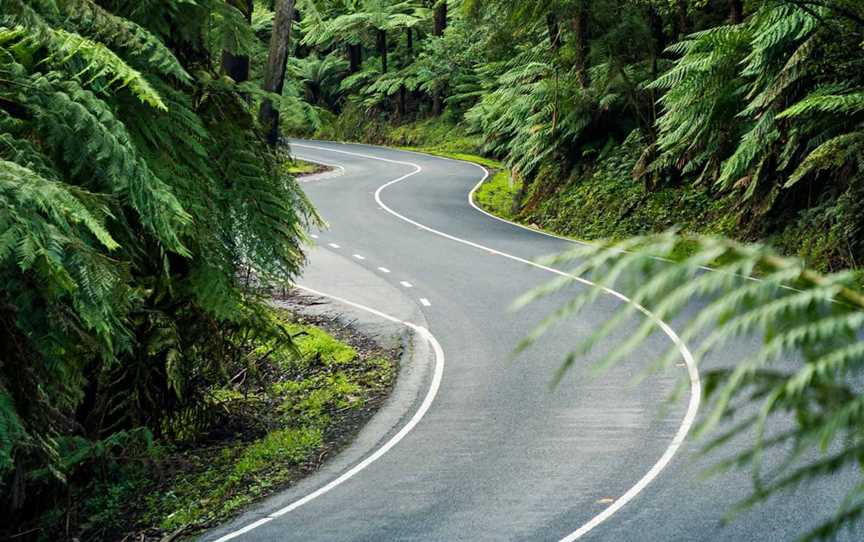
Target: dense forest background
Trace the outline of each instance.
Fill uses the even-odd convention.
[[[512,176],[496,211],[527,223],[582,238],[622,237],[680,226],[685,232],[722,234],[745,239],[767,239],[787,253],[802,256],[819,269],[834,270],[857,266],[862,256],[860,225],[862,147],[864,7],[856,0],[579,0],[426,2],[320,1],[301,9],[291,70],[298,93],[317,109],[319,137],[438,148],[442,150],[480,153],[503,160]]]
[[[289,282],[302,268],[305,229],[319,220],[290,175],[282,134],[415,146],[442,152],[484,154],[503,163],[487,205],[513,219],[582,238],[621,237],[679,227],[687,234],[721,234],[744,239],[765,239],[825,272],[858,267],[864,252],[860,228],[864,130],[864,7],[860,0],[195,0],[0,0],[0,511],[0,535],[26,539],[109,539],[128,528],[110,523],[148,482],[161,455],[210,438],[249,403],[249,391],[236,384],[237,375],[255,375],[276,357],[281,371],[299,376],[297,335],[318,333],[289,326],[269,306],[264,285]],[[859,393],[835,385],[863,356],[856,334],[864,301],[847,278],[824,278],[772,254],[702,241],[700,266],[726,254],[734,272],[768,272],[764,292],[725,309],[729,313],[771,302],[791,276],[820,303],[819,310],[791,296],[794,310],[752,316],[773,325],[781,312],[797,323],[833,318],[806,340],[793,337],[783,347],[808,347],[815,361],[800,379],[771,380],[784,394],[775,407],[799,411],[809,439],[846,439],[842,459],[801,474],[816,476],[856,461],[861,451]],[[308,388],[274,391],[290,423],[304,421],[307,392],[327,392],[314,420],[290,433],[258,433],[253,456],[220,455],[227,470],[288,448],[299,460],[316,447],[328,405],[357,394],[355,381],[338,380],[328,367]],[[216,519],[207,509],[167,518],[157,513],[180,502],[165,500],[147,510],[161,535]],[[189,493],[188,501],[243,505],[234,480],[221,487],[218,499]],[[669,275],[665,286],[645,295],[660,305],[689,274]],[[834,527],[864,515],[863,490]],[[695,248],[662,241],[670,257]],[[837,396],[852,406],[837,411]],[[832,303],[839,292],[849,305]],[[644,240],[632,246],[659,248]],[[356,363],[355,354],[337,363]]]

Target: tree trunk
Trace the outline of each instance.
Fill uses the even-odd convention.
[[[553,53],[557,53],[561,45],[561,38],[559,24],[557,15],[555,13],[551,12],[547,14],[546,20],[550,43]]]
[[[666,37],[664,33],[664,27],[662,18],[653,5],[648,5],[648,16],[652,37],[652,80],[658,78],[658,60],[662,55],[666,47]]]
[[[264,72],[263,90],[281,95],[283,89],[289,48],[290,34],[294,16],[295,0],[279,0],[273,24],[273,30],[271,36],[267,61]],[[270,99],[265,99],[262,103],[259,115],[259,119],[265,131],[265,137],[268,145],[274,145],[278,142],[279,132],[279,113]]]
[[[381,56],[381,61],[382,73],[388,73],[388,52],[387,35],[385,30],[378,29],[377,32],[377,47],[378,51]]]
[[[686,0],[677,0],[676,5],[676,24],[677,28],[675,33],[676,37],[688,34],[690,30],[690,26],[688,12],[687,4]]]
[[[447,26],[447,5],[446,0],[441,0],[434,10],[434,15],[433,36],[442,36]]]
[[[362,48],[361,44],[350,44],[350,42],[347,46],[348,55],[350,67],[349,68],[351,74],[356,73],[361,70],[362,64]]]
[[[236,55],[226,50],[222,50],[222,64],[223,72],[230,77],[236,82],[240,83],[249,80],[250,61],[248,55]],[[248,23],[251,23],[251,19],[253,7],[253,0],[227,0],[227,3],[242,12]]]
[[[433,31],[433,35],[437,37],[442,37],[447,26],[447,5],[446,0],[440,0],[440,2],[436,5],[434,10]],[[443,103],[444,99],[442,91],[436,91],[433,97],[433,114],[437,116],[441,115],[444,108]]]
[[[575,39],[575,63],[577,71],[578,82],[582,88],[586,88],[590,83],[588,71],[589,29],[589,13],[587,4],[587,0],[580,0],[576,16],[572,19],[571,24]]]
[[[648,11],[648,17],[652,35],[652,55],[651,81],[656,80],[659,75],[659,61],[666,47],[666,37],[664,31],[664,27],[663,20],[661,16],[653,5],[649,5],[647,9]],[[656,104],[657,98],[654,89],[648,91],[648,97],[650,101],[651,113],[650,126],[646,127],[651,136],[652,142],[655,138],[655,129],[657,117],[657,109]]]
[[[735,24],[740,24],[743,20],[743,0],[729,0],[730,14],[730,21]]]
[[[406,86],[402,85],[399,90],[398,111],[400,118],[404,118],[407,114],[407,91]]]
[[[413,56],[413,32],[412,28],[408,27],[405,29],[406,33],[406,58],[402,58],[401,66],[402,68],[407,67],[411,63]],[[400,86],[399,93],[399,113],[400,117],[405,117],[407,113],[407,89],[404,84]]]
[[[294,48],[294,58],[300,59],[304,59],[308,56],[311,51],[310,47],[302,42],[302,40],[298,40]],[[299,9],[296,8],[296,0],[295,0],[295,4],[294,21],[298,26],[302,23],[302,15]]]

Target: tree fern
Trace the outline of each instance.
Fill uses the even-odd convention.
[[[722,447],[733,436],[748,431],[755,436],[752,446],[713,467],[713,472],[746,465],[753,471],[754,491],[739,507],[752,507],[785,488],[836,472],[846,466],[859,465],[862,445],[860,428],[864,399],[853,383],[864,368],[864,351],[859,332],[864,321],[864,300],[851,273],[822,275],[809,270],[799,260],[781,257],[769,248],[706,237],[683,239],[671,233],[577,248],[545,262],[567,268],[571,277],[584,277],[598,286],[583,289],[528,337],[521,347],[528,347],[555,323],[572,316],[609,288],[621,291],[632,300],[605,324],[574,347],[560,371],[572,369],[577,358],[587,354],[602,341],[613,347],[597,357],[596,366],[604,368],[625,358],[658,330],[659,322],[675,321],[680,314],[689,314],[678,334],[682,343],[691,345],[696,363],[728,343],[746,335],[760,337],[763,343],[754,352],[724,368],[701,371],[709,403],[697,433],[708,437],[706,452]],[[835,517],[806,536],[819,539],[857,522],[864,511],[864,495],[859,487],[851,491]],[[563,278],[520,299],[518,307],[559,290],[575,279]],[[669,367],[679,360],[680,353],[674,344],[645,371]],[[782,469],[767,475],[762,462],[767,453],[782,453],[787,459]],[[768,431],[775,419],[792,417],[796,420],[791,430]],[[633,322],[635,326],[624,341],[608,341],[612,335]],[[754,402],[758,408],[754,416],[741,414]],[[646,318],[639,307],[651,312]],[[759,279],[749,278],[756,271]]]
[[[70,81],[60,81],[57,74],[30,79],[31,92],[22,100],[32,112],[36,127],[60,161],[67,164],[74,175],[87,175],[99,182],[97,186],[127,198],[139,214],[141,220],[173,250],[185,252],[180,239],[181,229],[190,220],[168,186],[153,174],[148,164],[143,161],[131,144],[124,125],[116,119],[107,105],[93,94]]]
[[[56,39],[51,44],[52,54],[47,61],[56,64],[69,62],[75,57],[80,56],[84,66],[77,74],[86,85],[96,79],[105,79],[108,86],[127,87],[141,100],[156,108],[165,110],[166,108],[160,97],[145,78],[136,70],[130,67],[108,48],[103,45],[75,34],[66,32],[62,30],[55,30]]]
[[[149,431],[162,438],[190,438],[195,428],[183,429],[184,412],[208,412],[207,390],[227,381],[227,365],[241,363],[249,348],[246,338],[277,337],[291,343],[272,321],[259,295],[242,282],[240,272],[252,266],[261,280],[284,281],[300,272],[305,228],[319,219],[293,179],[282,174],[282,157],[263,149],[251,109],[265,94],[215,74],[211,57],[226,48],[257,47],[257,35],[221,0],[194,2],[94,2],[90,0],[1,0],[0,5],[0,279],[0,495],[0,506],[22,521],[36,523],[52,502],[39,498],[91,474],[94,459],[109,461],[114,449]],[[293,86],[282,98],[286,111],[316,113]]]

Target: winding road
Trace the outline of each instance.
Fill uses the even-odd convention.
[[[477,165],[378,147],[294,140],[291,150],[302,159],[338,166],[333,172],[310,179],[303,187],[330,227],[315,234],[318,248],[311,253],[309,269],[299,283],[312,293],[337,299],[347,308],[412,332],[415,361],[404,368],[394,396],[352,445],[317,473],[200,538],[205,541],[351,541],[612,540],[617,541],[722,540],[792,540],[832,515],[857,478],[847,475],[794,489],[723,524],[724,514],[751,490],[749,472],[734,472],[705,480],[701,473],[721,456],[701,456],[699,443],[686,438],[699,410],[700,378],[685,345],[679,345],[683,363],[639,381],[636,377],[676,339],[676,322],[665,323],[629,360],[597,376],[589,374],[586,359],[553,390],[549,381],[568,349],[622,306],[622,296],[611,291],[571,321],[554,329],[537,345],[513,360],[515,344],[543,317],[559,306],[563,297],[545,299],[515,314],[507,310],[516,297],[562,272],[532,263],[539,257],[564,250],[572,243],[487,216],[470,202],[470,192],[487,173]],[[732,363],[754,346],[743,340],[704,362],[707,368]],[[731,453],[749,437],[744,435],[723,452]],[[841,540],[861,540],[857,533],[843,532]],[[686,392],[669,401],[682,382]],[[575,282],[565,297],[586,285]]]

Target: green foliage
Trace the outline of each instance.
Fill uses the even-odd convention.
[[[755,352],[729,366],[702,372],[708,407],[697,433],[712,436],[706,445],[708,451],[723,447],[734,435],[753,434],[752,446],[715,466],[715,472],[747,465],[753,471],[754,493],[740,504],[743,509],[764,501],[777,492],[852,466],[860,469],[862,394],[855,382],[864,361],[860,330],[864,320],[864,298],[849,272],[824,275],[808,270],[800,260],[781,257],[770,248],[707,237],[685,239],[669,233],[581,247],[546,261],[567,268],[572,277],[583,277],[598,285],[578,293],[532,332],[522,347],[537,341],[550,326],[574,314],[610,288],[625,293],[632,301],[572,350],[561,367],[559,376],[571,368],[575,359],[590,352],[600,341],[613,347],[597,357],[596,366],[602,368],[619,362],[658,330],[660,322],[673,321],[698,300],[696,315],[689,311],[683,329],[678,332],[681,343],[698,345],[692,352],[697,363],[729,342],[752,336],[762,339]],[[855,524],[864,513],[864,496],[860,484],[848,494],[834,518],[807,535],[807,539],[828,537],[839,529]],[[563,277],[521,298],[520,306],[560,290],[575,279]],[[654,369],[669,367],[681,358],[675,344],[653,364]],[[784,460],[780,468],[767,469],[764,459],[780,455]],[[625,340],[607,341],[624,326],[631,328]],[[795,425],[789,429],[775,420],[791,417]]]
[[[358,418],[366,415],[358,410],[381,399],[395,377],[393,360],[368,351],[362,354],[319,327],[295,322],[284,324],[296,339],[301,355],[291,351],[282,340],[265,341],[245,354],[249,374],[260,373],[261,378],[236,379],[224,387],[213,389],[208,399],[222,416],[207,428],[207,438],[179,446],[125,447],[125,455],[138,454],[147,461],[106,461],[107,478],[94,477],[80,490],[83,537],[113,539],[139,532],[170,534],[182,528],[185,536],[227,519],[257,500],[296,481],[318,463],[322,454],[338,445],[356,428]],[[290,314],[273,312],[272,318],[291,319]]]
[[[239,11],[220,0],[196,2],[97,2],[89,0],[2,0],[0,10],[0,280],[0,505],[11,519],[2,529],[27,530],[45,513],[44,537],[53,539],[49,495],[74,493],[82,479],[105,477],[122,453],[148,448],[151,436],[163,443],[195,441],[221,414],[211,394],[252,361],[245,356],[262,344],[278,344],[285,358],[295,354],[287,328],[266,307],[254,287],[292,279],[302,266],[306,226],[319,220],[294,179],[284,173],[285,156],[262,146],[253,113],[256,101],[268,96],[247,83],[239,85],[211,70],[223,49],[239,53],[252,50],[260,42]],[[289,116],[311,115],[314,109],[290,89],[278,102]]]
[[[513,214],[513,210],[521,187],[512,181],[511,176],[505,171],[500,171],[496,173],[475,192],[474,198],[476,203],[486,210],[498,216],[511,220],[514,218]]]
[[[384,0],[344,0],[335,4],[327,12],[311,18],[305,29],[304,43],[314,45],[331,44],[335,42],[356,43],[363,39],[363,35],[370,30],[389,31],[412,27],[420,23],[421,18],[427,16],[428,11],[413,0],[388,1]]]
[[[304,330],[294,326],[288,329],[295,337],[294,343],[299,351],[301,360],[306,363],[312,362],[327,365],[338,365],[348,363],[357,359],[358,354],[353,348],[337,340],[319,328],[311,328]]]
[[[414,26],[414,49],[390,45],[396,68],[382,74],[377,63],[367,61],[359,72],[342,76],[331,117],[325,114],[319,137],[427,147],[412,131],[437,118],[465,129],[481,142],[480,152],[503,161],[521,185],[513,216],[566,233],[591,238],[659,231],[676,224],[689,231],[733,234],[740,238],[776,238],[786,231],[803,232],[805,243],[782,243],[822,268],[853,265],[864,256],[855,238],[855,216],[832,217],[832,236],[824,250],[811,251],[822,228],[801,229],[819,209],[852,209],[834,204],[846,194],[857,194],[861,179],[861,45],[864,41],[861,5],[843,0],[822,0],[809,4],[779,0],[749,4],[742,23],[731,23],[721,3],[689,3],[685,19],[690,34],[681,33],[678,4],[667,2],[621,2],[613,0],[534,2],[487,1],[462,3],[463,10],[451,10],[446,31],[440,36],[429,35],[423,23]],[[633,150],[632,171],[607,171],[610,147],[619,145]],[[345,54],[333,41],[314,33],[311,25],[305,38],[317,56]],[[344,6],[322,2],[319,24],[345,15]],[[600,213],[580,212],[579,202],[610,210],[622,219],[611,224]],[[375,54],[374,33],[364,32],[352,42]],[[427,118],[437,98],[444,109],[442,116]],[[603,206],[624,194],[622,205]],[[707,220],[698,220],[697,211],[709,213]]]

